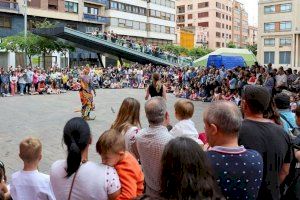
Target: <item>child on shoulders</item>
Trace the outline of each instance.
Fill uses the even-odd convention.
[[[198,144],[203,145],[202,141],[198,139],[198,132],[195,127],[194,123],[191,119],[194,113],[194,105],[191,101],[183,99],[181,99],[176,102],[174,106],[175,110],[175,116],[178,121],[179,119],[179,122],[174,126],[170,132],[173,136],[178,137],[185,136],[190,138],[196,141]]]
[[[96,145],[96,150],[100,155],[102,159],[102,163],[116,168],[121,184],[121,194],[116,198],[119,200],[132,199],[139,196],[143,194],[144,186],[144,176],[140,166],[138,162],[135,157],[125,150],[125,140],[123,136],[117,131],[113,129],[104,132],[100,137]]]
[[[11,197],[16,200],[20,199],[24,199],[55,200],[55,199],[50,183],[50,179],[49,175],[43,174],[38,171],[38,167],[39,163],[42,158],[42,146],[40,141],[35,138],[30,137],[25,139],[20,143],[19,147],[20,151],[19,156],[23,161],[24,165],[23,170],[16,172],[12,175],[11,183],[10,187]]]

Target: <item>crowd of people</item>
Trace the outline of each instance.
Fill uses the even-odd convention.
[[[185,62],[190,65],[191,59],[187,57],[176,56],[173,52],[165,51],[160,47],[156,45],[153,45],[142,40],[138,41],[139,40],[135,40],[129,36],[122,36],[118,35],[112,31],[108,31],[102,32],[96,31],[92,33],[92,35],[97,37],[124,47],[128,48],[144,53],[167,60],[172,63],[181,64]]]
[[[245,85],[262,85],[266,87],[272,95],[282,91],[288,93],[291,98],[292,103],[296,104],[299,100],[300,82],[300,71],[290,69],[284,70],[281,66],[278,70],[270,64],[266,67],[256,64],[250,67],[237,67],[233,69],[227,69],[224,67],[219,68],[214,67],[208,68],[196,68],[192,67],[188,68],[154,66],[150,64],[148,65],[139,65],[136,63],[129,67],[121,67],[110,66],[103,68],[96,66],[91,66],[89,74],[93,83],[93,88],[103,88],[118,89],[125,88],[146,89],[151,83],[152,75],[155,71],[160,74],[159,81],[166,87],[166,93],[173,93],[176,97],[189,99],[193,101],[200,101],[209,102],[219,100],[227,100],[232,101],[239,105],[242,91]],[[14,68],[10,67],[7,71],[2,68],[0,70],[0,92],[4,97],[13,96],[18,93],[21,95],[28,94],[34,95],[37,94],[59,94],[71,90],[76,91],[80,90],[80,73],[81,75],[85,67],[79,67],[60,69],[52,68],[48,71],[29,67],[25,69],[20,67]]]
[[[123,100],[115,120],[107,130],[96,130],[103,132],[96,142],[96,150],[99,155],[99,161],[95,162],[89,161],[88,155],[92,142],[90,126],[83,118],[77,117],[70,119],[64,126],[62,139],[67,151],[66,158],[52,163],[49,176],[38,171],[38,165],[42,158],[42,144],[38,138],[30,137],[23,139],[19,146],[19,156],[24,164],[23,169],[12,174],[9,184],[5,172],[5,163],[0,162],[0,199],[27,200],[57,199],[61,200],[104,199],[172,199],[176,200],[203,199],[290,199],[300,199],[299,191],[300,135],[297,130],[300,123],[300,105],[292,112],[289,97],[285,92],[277,93],[274,98],[267,87],[256,85],[248,85],[243,88],[240,108],[233,102],[222,100],[215,101],[208,105],[203,114],[203,120],[195,123],[204,123],[204,133],[199,133],[192,120],[195,110],[193,102],[187,99],[180,99],[174,104],[175,116],[178,121],[174,126],[171,125],[166,99],[160,96],[151,97],[144,105],[148,126],[141,128],[140,117],[140,101],[130,97]],[[285,123],[295,127],[285,130]]]

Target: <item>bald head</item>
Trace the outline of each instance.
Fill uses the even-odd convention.
[[[166,105],[166,101],[161,97],[154,97],[152,98],[146,102],[145,107],[146,116],[147,116],[149,124],[155,126],[163,124],[167,106]]]
[[[213,124],[218,127],[218,131],[224,134],[238,134],[238,132],[242,124],[242,115],[239,109],[236,105],[231,102],[225,101],[217,101],[212,103],[211,103],[204,113],[204,122],[208,124]]]

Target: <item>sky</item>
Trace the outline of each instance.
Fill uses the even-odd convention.
[[[248,13],[249,23],[249,25],[257,25],[258,19],[258,0],[237,0],[240,2],[244,4],[245,8]]]

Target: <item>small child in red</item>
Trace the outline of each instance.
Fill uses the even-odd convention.
[[[100,137],[96,145],[96,150],[100,155],[102,159],[102,163],[116,168],[121,184],[121,194],[117,198],[117,200],[125,200],[132,199],[139,196],[143,194],[144,188],[144,176],[140,166],[135,157],[128,152],[125,151],[125,142],[124,138],[121,133],[115,130],[111,129],[103,133]]]

